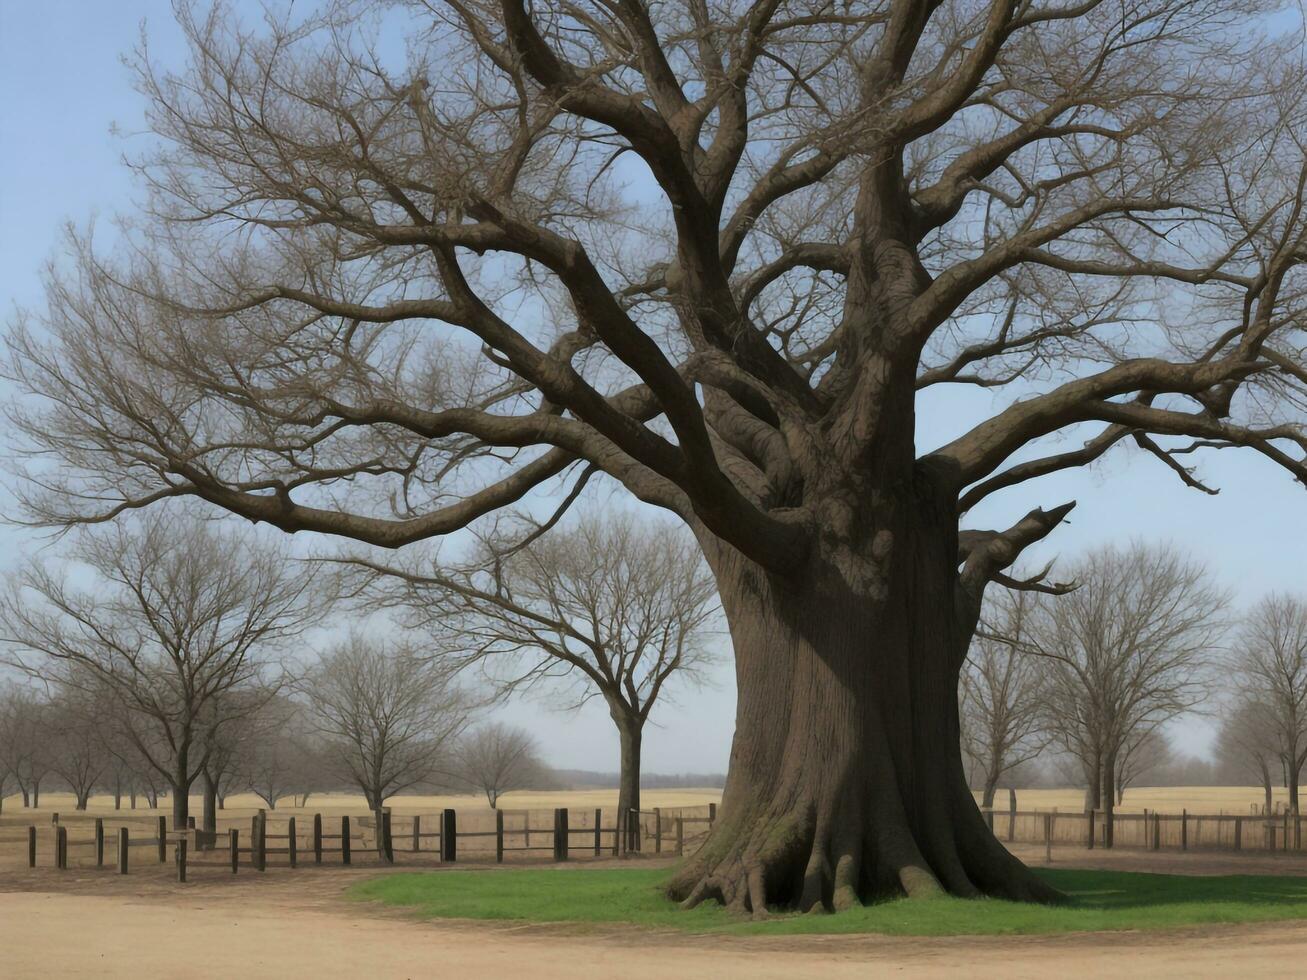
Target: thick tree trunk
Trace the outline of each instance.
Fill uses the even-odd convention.
[[[986,779],[983,789],[982,796],[982,809],[992,809],[996,793],[998,777],[996,775]]]
[[[216,816],[218,807],[217,784],[206,769],[202,774],[203,786],[202,819],[202,829],[209,834],[216,834]]]
[[[22,799],[22,808],[31,808],[31,802],[29,789],[25,786],[20,786],[20,788]]]
[[[1113,839],[1114,825],[1113,818],[1116,795],[1116,751],[1111,751],[1105,756],[1102,768],[1101,800],[1103,813],[1102,830],[1104,846],[1109,847],[1113,846]]]
[[[183,830],[187,828],[189,813],[189,786],[185,781],[185,776],[171,781],[172,803],[172,827],[176,830]]]
[[[730,551],[708,548],[731,629],[736,663],[738,699],[736,730],[719,819],[704,847],[685,863],[668,890],[688,906],[708,898],[761,915],[768,905],[837,910],[887,895],[929,896],[943,893],[1053,902],[1061,896],[1008,853],[989,831],[968,787],[961,758],[957,700],[958,673],[974,627],[960,614],[955,591],[957,540],[952,509],[939,507],[930,526],[904,512],[896,527],[867,535],[867,545],[853,553],[834,551],[782,581]]]
[[[40,804],[40,781],[36,780],[33,784],[32,789],[32,808],[39,808]]]
[[[629,852],[638,848],[637,832],[632,832],[628,815],[632,810],[639,811],[641,804],[640,793],[642,737],[642,727],[639,719],[614,710],[613,715],[619,732],[620,754],[618,802],[617,806],[618,820],[617,826],[622,830],[621,852]]]

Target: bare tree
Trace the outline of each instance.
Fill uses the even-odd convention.
[[[72,572],[32,563],[14,583],[0,609],[16,663],[35,676],[49,677],[89,695],[109,697],[117,708],[108,717],[171,790],[174,827],[187,825],[189,789],[205,764],[203,729],[239,725],[258,699],[234,699],[231,694],[256,685],[263,668],[280,645],[315,621],[320,608],[312,590],[313,577],[303,568],[290,568],[285,552],[249,536],[186,519],[162,519],[136,529],[120,525],[99,533],[85,532],[73,554],[99,578],[91,585],[79,586]]]
[[[39,807],[41,784],[50,771],[50,730],[48,725],[47,701],[43,693],[30,686],[22,686],[11,682],[0,686],[0,768],[11,775],[21,794],[23,807]]]
[[[69,685],[55,695],[47,705],[51,769],[69,788],[75,796],[75,810],[87,810],[90,797],[99,784],[102,776],[109,767],[111,759],[104,730],[105,699],[99,684],[84,685]]]
[[[1245,618],[1232,665],[1232,678],[1242,699],[1260,717],[1244,735],[1248,748],[1272,746],[1285,780],[1290,808],[1296,813],[1299,808],[1299,783],[1302,769],[1307,760],[1307,602],[1291,595],[1271,595],[1262,600]],[[1249,738],[1254,732],[1261,738]]]
[[[1273,800],[1274,773],[1279,769],[1280,753],[1272,712],[1268,706],[1244,693],[1238,694],[1226,714],[1216,740],[1217,756],[1233,772],[1243,774],[1250,772],[1255,774],[1264,792],[1263,813],[1274,813]]]
[[[523,547],[488,540],[465,567],[450,567],[437,560],[401,565],[359,561],[356,589],[378,605],[402,607],[406,624],[453,636],[444,646],[456,667],[477,666],[500,694],[544,684],[576,708],[597,695],[603,699],[618,731],[620,759],[618,812],[639,808],[643,732],[655,706],[678,681],[698,680],[711,654],[706,645],[717,609],[715,584],[693,539],[678,528],[624,514],[583,520],[568,530],[554,530]]]
[[[1093,551],[1073,569],[1078,588],[1069,594],[1040,601],[1038,614],[1027,619],[1022,649],[1044,660],[1043,721],[1060,745],[1080,762],[1087,784],[1087,807],[1111,811],[1114,806],[1122,755],[1158,726],[1197,705],[1209,692],[1203,669],[1213,661],[1226,625],[1223,613],[1229,597],[1211,584],[1206,568],[1172,548],[1135,543],[1125,549],[1107,547]]]
[[[536,739],[524,729],[495,722],[481,725],[466,735],[459,747],[457,764],[459,780],[485,795],[491,809],[496,809],[501,796],[515,790],[537,788],[545,769]]]
[[[311,792],[323,785],[322,761],[312,723],[304,706],[285,698],[277,698],[266,703],[249,726],[258,733],[246,741],[247,748],[237,763],[241,780],[247,788],[265,802],[269,809],[275,810],[278,800],[288,796],[306,801]]]
[[[999,779],[1036,757],[1048,743],[1041,706],[1043,663],[1022,649],[1027,617],[1032,614],[1034,602],[1028,592],[1006,592],[987,604],[961,676],[960,703],[963,752],[972,760],[980,779],[983,808],[992,808]]]
[[[140,77],[156,139],[138,168],[152,196],[149,215],[102,256],[84,235],[71,246],[75,271],[51,277],[45,312],[13,326],[7,370],[19,384],[12,429],[35,460],[24,500],[33,520],[59,527],[186,495],[290,532],[317,531],[389,548],[452,533],[535,492],[575,500],[574,483],[594,472],[687,522],[704,549],[731,625],[739,693],[733,761],[713,839],[678,871],[669,893],[692,903],[712,897],[744,909],[844,907],[881,892],[1053,898],[987,831],[967,788],[958,746],[957,681],[988,584],[1025,586],[1002,571],[1059,525],[1073,503],[1002,514],[998,530],[959,529],[964,514],[1000,492],[1130,446],[1201,491],[1192,455],[1239,446],[1307,479],[1304,426],[1304,77],[1293,23],[1265,19],[1277,4],[1210,0],[746,2],[577,5],[556,0],[411,3],[385,23],[410,41],[402,65],[382,55],[364,2],[244,27],[226,7],[179,9],[191,63],[173,73],[141,54]],[[952,441],[917,452],[918,393],[943,385],[984,385],[999,405]]]
[[[328,759],[339,776],[360,788],[370,809],[379,809],[393,795],[453,773],[453,741],[466,727],[474,704],[453,681],[450,670],[437,659],[404,643],[389,644],[355,635],[328,653],[306,677],[303,685],[319,732],[327,742]]]
[[[1156,727],[1150,727],[1136,732],[1126,739],[1117,755],[1114,781],[1116,806],[1122,804],[1126,790],[1145,776],[1165,768],[1173,759],[1171,745],[1162,731]]]

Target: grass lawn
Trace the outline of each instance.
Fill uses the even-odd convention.
[[[971,901],[949,898],[887,901],[837,915],[778,915],[764,922],[743,921],[714,904],[683,912],[663,897],[661,887],[669,873],[664,869],[524,869],[392,874],[365,882],[350,890],[353,898],[409,908],[422,917],[634,925],[698,932],[782,935],[794,934],[871,933],[898,935],[979,935],[1032,934],[1098,930],[1155,929],[1210,923],[1259,922],[1307,917],[1307,878],[1244,875],[1203,877],[1079,870],[1042,870],[1037,872],[1070,897],[1070,905],[1046,907],[992,900]]]

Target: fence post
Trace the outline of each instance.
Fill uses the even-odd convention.
[[[321,865],[322,861],[323,844],[322,825],[322,817],[320,813],[315,813],[313,821],[313,840],[314,860],[316,865]]]
[[[347,816],[342,816],[341,821],[341,847],[342,863],[345,865],[351,865],[351,855],[350,818]]]
[[[600,857],[601,853],[602,808],[596,808],[594,812],[594,857]]]
[[[420,824],[421,814],[414,815],[412,833],[412,849],[413,853],[420,853]]]
[[[383,846],[383,858],[388,863],[394,864],[394,852],[392,830],[392,809],[386,806],[381,813],[380,829]]]
[[[177,873],[177,879],[179,883],[186,883],[187,849],[187,839],[183,837],[177,841],[176,846],[175,857]]]
[[[568,829],[569,825],[568,812],[567,808],[556,808],[554,812],[554,857],[556,861],[568,861]]]
[[[1187,832],[1187,809],[1182,809],[1181,838],[1181,850],[1187,850],[1188,837]]]
[[[628,813],[633,845],[633,850],[637,853],[641,852],[643,841],[643,828],[640,811],[632,808]]]
[[[103,867],[104,861],[104,854],[105,844],[103,818],[95,818],[95,846],[96,864],[97,868]]]
[[[676,852],[677,856],[682,856],[684,843],[683,826],[683,816],[679,815],[676,818],[675,829],[676,827]]]
[[[166,847],[167,841],[167,821],[165,816],[159,816],[157,819],[157,840],[158,860],[160,864],[167,864],[167,859]]]
[[[129,855],[130,845],[128,828],[120,827],[118,837],[118,873],[122,875],[128,874],[129,866]]]
[[[1095,812],[1092,808],[1085,811],[1087,823],[1087,841],[1086,845],[1087,849],[1093,849],[1095,836]]]
[[[33,825],[28,827],[28,856],[29,868],[36,868],[36,858],[37,848],[36,844],[37,828]]]
[[[1242,817],[1237,815],[1234,818],[1234,848],[1236,851],[1241,850],[1242,842]]]
[[[504,857],[504,816],[503,811],[496,808],[495,812],[496,818],[496,826],[495,830],[496,838],[496,863],[503,863]]]
[[[1155,811],[1153,815],[1153,850],[1160,850],[1160,822],[1161,818],[1160,814]]]
[[[238,873],[239,857],[239,830],[232,827],[229,831],[229,851],[231,871],[234,874]]]
[[[67,826],[61,825],[56,828],[56,867],[61,870],[67,870]]]
[[[1053,815],[1050,813],[1044,815],[1044,834],[1046,857],[1046,863],[1051,863],[1052,828],[1053,824]]]
[[[441,817],[441,834],[440,838],[441,852],[441,862],[456,862],[456,838],[457,834],[456,827],[456,811],[452,809],[443,809]]]
[[[1111,849],[1114,845],[1114,833],[1115,811],[1114,807],[1105,810],[1104,819],[1104,847]]]
[[[1009,787],[1009,811],[1008,842],[1015,842],[1015,824],[1017,812],[1017,798],[1015,789]]]
[[[661,854],[662,821],[661,808],[655,806],[654,811],[654,834],[655,838],[654,845],[655,854]]]
[[[294,816],[290,816],[289,821],[287,834],[288,846],[288,853],[289,865],[292,869],[297,867],[297,835],[296,820]]]
[[[266,810],[260,809],[255,819],[256,827],[255,840],[251,842],[255,852],[255,869],[261,872],[266,871]]]
[[[709,830],[711,830],[716,818],[717,804],[711,802],[708,804],[709,814],[708,818],[709,826]]]

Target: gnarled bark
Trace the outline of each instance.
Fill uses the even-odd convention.
[[[670,885],[669,893],[689,906],[712,897],[731,907],[761,915],[769,905],[836,910],[885,896],[987,895],[1020,900],[1056,901],[1060,896],[1007,852],[988,830],[967,786],[960,755],[957,704],[958,673],[973,627],[956,603],[956,525],[925,508],[849,541],[824,547],[802,576],[778,580],[733,551],[718,550],[713,561],[735,645],[738,688],[737,725],[720,818],[703,848],[685,863]]]

